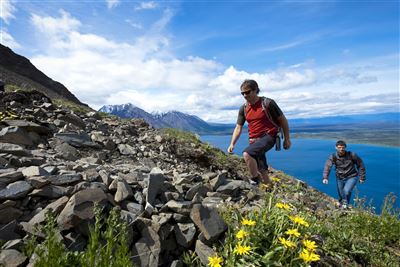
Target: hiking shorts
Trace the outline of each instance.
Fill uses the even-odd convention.
[[[276,138],[267,134],[257,139],[247,147],[245,148],[243,152],[246,152],[252,157],[256,160],[259,172],[260,171],[264,171],[268,170],[268,167],[265,153],[271,149],[274,146]]]

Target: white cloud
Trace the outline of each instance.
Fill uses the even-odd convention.
[[[107,1],[107,5],[109,9],[111,9],[119,5],[120,4],[120,0],[105,0]]]
[[[14,5],[13,4],[14,1],[10,0],[1,0],[0,3],[0,18],[8,24],[10,20],[15,18],[14,14],[16,11],[16,9]]]
[[[143,10],[154,9],[158,7],[158,4],[156,2],[152,1],[147,1],[149,2],[142,2],[137,6],[135,7],[135,11]]]
[[[126,19],[125,22],[126,22],[134,28],[138,29],[142,29],[143,28],[142,24],[133,22],[132,20],[128,19]]]
[[[14,50],[17,49],[21,48],[21,45],[7,32],[5,28],[1,29],[0,30],[0,43]]]
[[[366,112],[395,110],[399,103],[398,88],[398,66],[386,64],[396,60],[398,55],[384,59],[367,59],[363,62],[341,65],[329,66],[323,68],[304,63],[294,64],[288,67],[259,73],[237,69],[233,66],[225,67],[216,61],[197,57],[177,58],[170,50],[171,40],[165,32],[166,27],[173,17],[173,12],[166,10],[161,18],[152,25],[145,35],[139,36],[133,43],[120,43],[98,35],[80,32],[81,22],[63,10],[58,17],[41,17],[37,15],[32,15],[32,23],[41,34],[41,39],[47,43],[47,54],[35,56],[30,59],[37,67],[52,78],[64,84],[82,101],[97,109],[106,104],[122,104],[130,102],[149,112],[178,110],[192,114],[213,122],[235,122],[238,108],[244,101],[239,92],[240,85],[244,79],[254,79],[259,83],[261,94],[275,99],[284,112],[290,118]]]

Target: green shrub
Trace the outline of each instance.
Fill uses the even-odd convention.
[[[91,111],[93,111],[90,107],[78,104],[68,100],[60,98],[56,98],[58,99],[52,99],[52,101],[54,104],[64,108],[69,109],[75,112],[75,113],[79,113],[82,114],[87,113]]]
[[[71,266],[82,267],[126,267],[133,266],[126,238],[127,234],[127,226],[126,222],[121,220],[120,213],[117,209],[113,209],[105,220],[101,214],[101,209],[95,206],[95,224],[90,230],[89,242],[85,251],[81,252],[72,252],[67,250],[61,240],[59,240],[60,235],[58,234],[56,220],[55,216],[50,212],[46,214],[46,224],[38,229],[45,235],[45,239],[40,245],[35,237],[31,237],[25,247],[25,252],[29,257],[34,253],[38,254],[38,259],[35,263],[35,267],[67,267]]]

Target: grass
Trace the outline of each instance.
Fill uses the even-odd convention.
[[[60,106],[64,108],[69,109],[77,113],[83,114],[86,113],[93,111],[90,107],[81,105],[78,104],[68,100],[60,98],[56,98],[58,99],[52,99],[52,101],[55,105]]]
[[[382,214],[378,215],[370,212],[372,209],[360,204],[351,212],[337,212],[332,216],[321,218],[310,212],[306,212],[302,204],[280,202],[275,191],[266,194],[265,205],[261,208],[243,214],[237,207],[229,208],[223,212],[223,217],[228,226],[228,231],[224,241],[217,246],[217,253],[210,258],[210,267],[228,266],[308,266],[316,262],[320,266],[397,266],[400,261],[400,211],[394,208],[395,196],[388,195],[382,209]]]
[[[43,242],[39,243],[37,238],[33,236],[29,239],[25,248],[25,253],[30,257],[33,253],[37,254],[38,258],[34,266],[37,267],[67,267],[71,266],[82,267],[126,267],[133,266],[129,249],[126,241],[127,232],[126,223],[120,219],[120,214],[117,209],[113,209],[108,217],[103,218],[101,208],[95,207],[95,224],[91,229],[88,243],[85,251],[81,252],[76,252],[68,251],[64,244],[59,240],[56,219],[54,215],[50,212],[46,214],[46,224],[38,230],[44,234],[45,238]]]
[[[228,155],[221,150],[212,146],[208,143],[203,143],[198,135],[188,132],[177,129],[171,128],[166,128],[162,130],[165,138],[173,142],[179,142],[184,144],[190,147],[197,148],[207,159],[207,163],[210,165],[214,165],[220,168],[228,169],[245,170],[240,166],[243,166],[243,160],[235,155]]]

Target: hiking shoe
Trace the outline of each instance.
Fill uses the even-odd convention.
[[[249,183],[252,185],[258,185],[260,182],[257,177],[254,177],[249,179]]]

